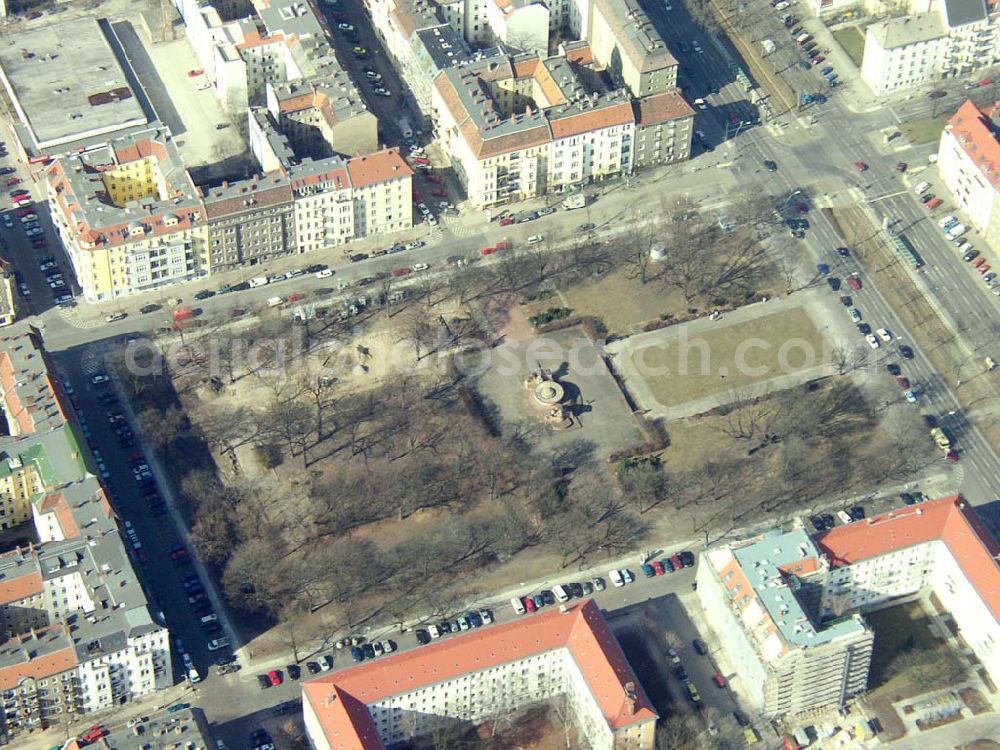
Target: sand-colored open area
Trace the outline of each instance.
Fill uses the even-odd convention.
[[[742,308],[714,320],[707,318],[631,337],[608,347],[615,355],[615,365],[636,400],[645,408],[668,418],[675,418],[704,411],[729,401],[728,394],[749,388],[759,388],[762,392],[789,387],[822,374],[828,359],[822,334],[807,310],[796,300],[785,298]]]

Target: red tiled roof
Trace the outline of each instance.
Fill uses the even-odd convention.
[[[6,691],[15,688],[22,678],[29,677],[37,679],[45,678],[62,673],[77,666],[78,662],[75,651],[71,646],[36,656],[27,661],[0,668],[0,691]],[[61,637],[55,629],[51,629],[19,637],[7,642],[8,646],[16,642],[27,643],[34,639]]]
[[[588,66],[594,64],[594,56],[591,48],[589,44],[579,46],[566,50],[565,56],[567,61],[574,64],[584,66]]]
[[[996,620],[1000,621],[1000,564],[995,558],[1000,552],[1000,547],[983,525],[968,502],[958,494],[873,516],[865,520],[841,526],[816,536],[815,541],[834,567],[847,565],[902,549],[937,540],[943,541]]]
[[[636,115],[637,124],[641,127],[669,121],[675,119],[693,116],[695,112],[683,97],[678,89],[672,89],[643,97],[635,101]]]
[[[413,171],[401,155],[398,148],[392,148],[364,156],[355,157],[347,160],[347,169],[350,176],[351,183],[354,188],[359,188],[385,181],[412,176]]]
[[[966,100],[947,124],[946,128],[958,142],[972,162],[978,167],[985,178],[995,187],[1000,188],[1000,141],[990,128],[990,115],[1000,108],[1000,103],[989,110],[980,110],[971,100]]]
[[[588,601],[566,607],[567,611],[551,610],[395,655],[306,683],[303,692],[330,744],[336,750],[369,750],[382,747],[366,705],[398,693],[406,692],[559,648],[568,648],[610,727],[615,729],[655,720],[656,715],[595,602]],[[636,702],[630,706],[623,687],[628,681],[636,685]]]
[[[11,578],[0,579],[0,605],[6,605],[33,596],[41,594],[43,590],[41,574],[36,570],[31,570],[22,575]]]
[[[635,121],[630,102],[623,102],[615,105],[583,112],[566,117],[552,119],[551,126],[553,138],[563,138],[593,131],[608,127],[627,124]]]
[[[60,493],[50,493],[43,498],[39,505],[39,513],[46,513],[51,512],[55,514],[60,529],[65,539],[72,539],[80,536],[80,531],[75,521],[64,494]]]

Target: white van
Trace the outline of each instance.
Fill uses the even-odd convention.
[[[567,602],[571,597],[569,591],[562,585],[555,585],[552,590],[557,600],[561,603]]]
[[[195,669],[193,666],[187,669],[187,677],[191,683],[197,683],[201,681],[201,678],[196,668]]]
[[[837,516],[843,524],[850,524],[853,520],[849,514],[842,510],[841,510],[836,513]]]
[[[272,297],[267,300],[267,306],[272,307],[280,306],[284,301],[282,297]]]
[[[609,577],[614,587],[620,587],[624,586],[624,581],[620,571],[618,569],[609,571]]]
[[[800,47],[802,46],[812,39],[811,35],[807,33],[803,33],[796,37],[796,41]]]
[[[773,7],[777,11],[784,11],[789,7],[789,3],[783,1],[778,3]]]
[[[914,191],[916,194],[920,194],[927,190],[930,186],[930,183],[926,181],[922,181],[916,186]]]
[[[526,610],[523,603],[519,597],[512,597],[510,600],[511,605],[517,615],[522,615],[526,613]]]
[[[968,231],[968,227],[965,225],[960,223],[952,227],[948,232],[948,238],[953,240],[957,239],[962,236]]]
[[[215,614],[209,614],[200,618],[200,622],[203,624],[207,624],[214,623],[218,621],[218,616]]]
[[[254,288],[266,285],[269,283],[269,279],[265,276],[260,277],[255,277],[250,279],[248,283],[249,283],[250,288]]]

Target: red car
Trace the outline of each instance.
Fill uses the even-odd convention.
[[[847,277],[847,281],[852,290],[857,291],[861,290],[862,284],[860,278],[856,273],[852,273]]]
[[[440,188],[441,189],[436,189],[432,191],[432,196],[444,198],[448,196],[447,190]]]
[[[905,162],[900,162],[895,166],[896,171],[901,173],[906,171],[909,165]]]
[[[528,613],[534,612],[536,609],[535,605],[531,597],[522,597],[522,603],[525,609]]]
[[[283,680],[281,675],[277,670],[273,670],[268,673],[268,678],[272,686],[277,686],[281,684]]]
[[[483,247],[480,252],[482,256],[488,256],[496,252],[497,247]]]
[[[825,57],[821,55],[817,55],[819,56],[813,57],[811,61],[813,65],[817,65],[825,61]]]
[[[287,302],[294,302],[299,301],[305,298],[305,295],[302,293],[292,293],[287,297]]]
[[[898,386],[903,389],[909,389],[910,383],[908,379],[904,376],[897,376],[896,381]]]
[[[729,113],[728,118],[730,123],[734,125],[736,125],[740,123],[739,118],[734,114],[736,113]]]
[[[723,688],[727,685],[726,680],[723,675],[717,673],[712,676],[713,681],[719,688]]]
[[[95,742],[105,735],[106,732],[102,725],[94,725],[79,737],[80,742],[87,744]]]
[[[936,197],[925,204],[928,210],[933,210],[940,206],[943,202],[942,198]]]
[[[495,251],[509,250],[513,246],[511,240],[505,240],[498,242],[495,246]]]
[[[201,69],[193,69],[188,71],[187,75],[193,78],[201,75],[205,72]]]
[[[427,181],[437,184],[443,183],[443,176],[436,174],[425,174]]]
[[[45,239],[41,237],[35,237],[32,243],[35,248],[41,249],[47,247],[47,243]]]
[[[408,267],[401,267],[392,270],[391,274],[396,277],[399,277],[407,275],[411,273],[412,269]]]
[[[27,216],[34,213],[34,209],[30,207],[23,207],[16,210],[15,213],[18,217],[22,217]]]
[[[855,169],[860,172],[864,172],[868,169],[868,165],[862,161],[856,161],[854,164]]]
[[[684,568],[683,562],[678,554],[676,553],[670,556],[670,560],[675,570],[680,570]]]
[[[415,156],[411,157],[411,161],[416,164],[420,165],[429,166],[431,165],[430,161],[424,157]]]
[[[978,272],[982,275],[988,273],[991,268],[990,264],[985,263],[978,268]]]
[[[504,216],[500,221],[500,226],[506,226],[511,225],[515,223],[515,218],[512,216]]]
[[[946,454],[946,459],[950,462],[958,462],[959,458],[959,455],[957,451],[951,448]]]
[[[978,268],[985,263],[985,259],[983,256],[979,256],[972,261],[971,266],[974,268]]]
[[[656,560],[651,562],[650,564],[654,571],[655,575],[659,576],[665,574],[665,570],[663,565],[661,561]]]
[[[5,185],[9,187],[17,185],[22,182],[21,178],[17,177],[11,177],[6,180]]]
[[[35,20],[42,17],[43,14],[39,11],[32,11],[26,17],[28,21]]]

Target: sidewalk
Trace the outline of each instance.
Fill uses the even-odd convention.
[[[899,504],[895,497],[901,492],[920,489],[929,497],[947,494],[949,490],[949,479],[946,475],[936,474],[884,488],[879,493],[867,493],[846,498],[825,498],[815,505],[776,519],[765,520],[721,537],[709,538],[707,545],[704,538],[676,541],[658,540],[645,546],[644,551],[675,549],[689,549],[697,553],[715,546],[753,537],[771,528],[787,524],[800,517],[806,522],[809,517],[821,512],[830,512],[860,504],[869,504],[878,499],[886,500],[888,505],[894,507]],[[515,619],[509,604],[511,598],[550,587],[560,581],[585,581],[599,576],[605,578],[609,591],[611,587],[606,575],[610,569],[635,568],[652,555],[644,556],[643,551],[638,550],[615,560],[609,560],[581,571],[553,571],[545,580],[519,583],[484,599],[466,601],[454,609],[456,613],[487,608],[493,610],[496,621],[501,622]],[[442,619],[423,612],[408,619],[401,628],[396,625],[368,628],[351,633],[343,632],[336,636],[363,635],[368,641],[395,638]],[[240,659],[244,667],[238,675],[240,680],[246,682],[255,680],[258,673],[281,668],[295,661],[290,651],[279,656],[252,659],[242,652]],[[308,654],[299,661],[311,660],[313,656],[333,649],[333,642],[325,641],[320,643],[299,644],[299,654]],[[334,671],[353,666],[338,659]],[[700,629],[705,623],[696,622]],[[695,597],[692,592],[685,597]]]

